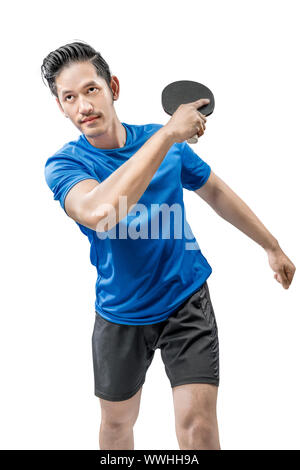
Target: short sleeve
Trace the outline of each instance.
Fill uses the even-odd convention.
[[[181,146],[181,157],[182,165],[181,176],[182,186],[186,189],[190,190],[194,190],[198,189],[203,186],[209,177],[211,171],[211,167],[196,154],[185,141]]]
[[[61,206],[66,213],[64,204],[66,196],[70,189],[77,183],[85,179],[95,179],[100,182],[98,178],[92,173],[94,172],[90,170],[81,163],[73,158],[66,155],[57,154],[47,159],[44,170],[45,178],[48,185],[54,195],[54,200],[59,200]]]

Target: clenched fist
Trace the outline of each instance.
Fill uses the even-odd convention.
[[[180,143],[191,138],[196,135],[199,137],[203,135],[206,128],[205,124],[207,120],[206,116],[201,113],[197,110],[211,101],[208,99],[200,99],[193,102],[180,105],[174,113],[166,125],[171,131],[175,141],[176,142]]]

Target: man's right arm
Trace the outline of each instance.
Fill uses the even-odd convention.
[[[171,146],[176,142],[180,143],[196,134],[200,137],[204,133],[206,117],[198,112],[198,108],[206,104],[208,100],[200,99],[192,103],[180,105],[166,125],[162,127],[146,141],[144,145],[131,157],[101,183],[91,179],[77,183],[68,193],[65,200],[65,208],[68,215],[81,224],[100,232],[110,229],[124,218],[145,192],[151,180]],[[119,207],[119,199],[121,195],[127,197],[126,204]]]
[[[107,221],[111,216],[116,224],[125,217],[130,210],[132,205],[136,204],[146,190],[151,180],[164,158],[170,148],[175,142],[171,129],[165,125],[152,135],[138,151],[102,182],[100,184],[95,180],[85,180],[76,184],[68,193],[65,200],[65,208],[68,215],[78,222],[94,230],[101,231],[107,230]],[[119,209],[119,200],[120,196],[127,196],[127,204]]]

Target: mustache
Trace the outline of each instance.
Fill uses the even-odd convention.
[[[94,115],[89,115],[84,117],[80,122],[82,123],[88,120],[96,118],[101,117],[101,113],[100,115],[96,115],[92,114]]]

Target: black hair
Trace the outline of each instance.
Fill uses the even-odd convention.
[[[41,68],[42,79],[45,84],[44,78],[45,78],[52,94],[58,98],[57,88],[55,80],[63,68],[75,62],[89,62],[93,64],[97,73],[100,77],[104,78],[110,90],[111,73],[107,63],[99,52],[98,52],[88,44],[82,41],[78,41],[64,45],[49,53],[44,59]]]

